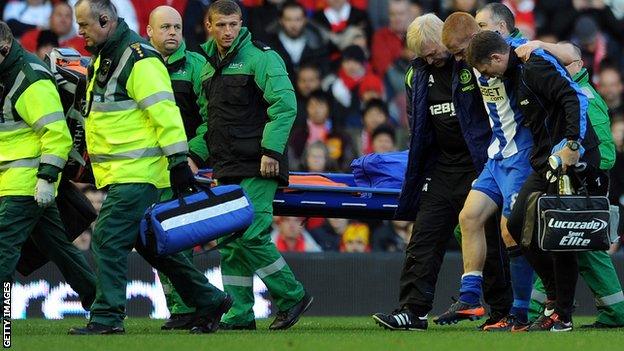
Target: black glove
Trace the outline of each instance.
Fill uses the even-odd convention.
[[[195,186],[196,182],[193,174],[187,162],[183,162],[173,167],[170,171],[170,182],[174,197],[178,197],[179,195],[196,191],[196,187]]]

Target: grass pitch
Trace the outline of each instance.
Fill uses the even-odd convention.
[[[158,351],[199,350],[217,350],[221,351],[240,350],[248,351],[257,350],[267,351],[274,350],[350,350],[359,351],[372,350],[385,351],[404,350],[491,351],[495,350],[522,351],[540,350],[591,351],[624,350],[624,329],[586,331],[578,328],[568,333],[490,333],[475,331],[478,322],[463,322],[457,325],[440,327],[430,321],[429,330],[424,332],[387,331],[376,325],[370,317],[303,317],[295,327],[287,331],[271,332],[267,330],[270,320],[259,320],[257,331],[221,331],[208,335],[190,335],[185,331],[160,331],[161,320],[130,318],[125,323],[126,335],[108,336],[70,336],[65,334],[70,327],[84,325],[86,320],[73,318],[53,321],[37,319],[12,321],[12,349],[33,351],[44,350],[80,351],[99,350],[131,351],[136,350]],[[576,327],[593,321],[588,317],[578,317],[574,319]]]

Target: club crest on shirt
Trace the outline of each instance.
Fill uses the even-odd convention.
[[[461,84],[466,84],[470,82],[472,76],[469,70],[467,69],[461,69],[459,73],[459,80]]]

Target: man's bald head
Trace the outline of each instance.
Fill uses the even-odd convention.
[[[149,18],[149,25],[153,25],[155,22],[164,17],[169,17],[176,18],[181,24],[182,18],[179,12],[174,8],[170,6],[163,5],[157,7],[150,13]]]
[[[172,54],[179,48],[183,41],[182,34],[182,18],[179,12],[171,6],[158,6],[150,14],[149,19],[149,23],[147,27],[147,33],[151,43],[161,54],[165,58],[169,57]]]

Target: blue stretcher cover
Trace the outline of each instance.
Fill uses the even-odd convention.
[[[273,202],[274,215],[284,216],[315,217],[361,219],[361,218],[382,219],[413,220],[405,218],[394,218],[401,189],[362,187],[357,186],[353,174],[335,173],[290,172],[290,184],[286,187],[279,187]],[[198,180],[205,181],[211,177],[210,171],[201,171]]]
[[[322,176],[337,184],[327,185],[301,184],[291,181],[288,187],[280,187],[277,192],[273,204],[274,214],[284,216],[321,217],[332,218],[358,218],[395,219],[394,214],[397,207],[400,189],[384,188],[358,187],[355,183],[353,174],[331,173],[316,173],[290,172],[291,179],[295,176]]]

